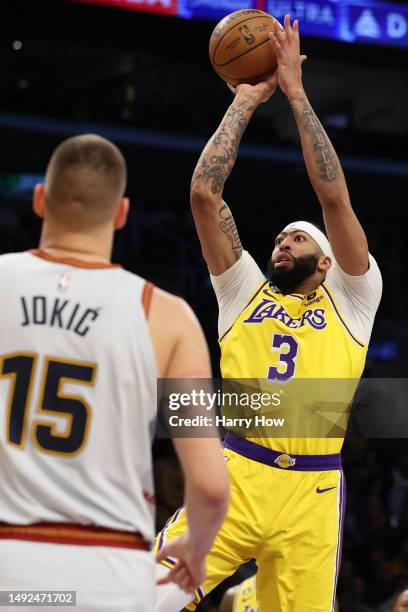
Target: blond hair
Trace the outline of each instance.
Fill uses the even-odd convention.
[[[68,229],[73,230],[85,229],[103,224],[114,218],[115,212],[119,203],[125,192],[127,176],[126,163],[121,151],[109,140],[93,134],[86,134],[67,139],[58,146],[52,155],[47,168],[45,180],[45,200],[48,213]]]

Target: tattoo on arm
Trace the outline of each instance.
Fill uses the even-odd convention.
[[[337,179],[339,172],[339,166],[335,152],[324,129],[307,100],[294,100],[291,104],[297,123],[303,127],[306,132],[310,135],[310,139],[315,155],[315,161],[319,169],[319,178],[325,182],[331,182]]]
[[[239,259],[242,253],[242,247],[237,228],[232,214],[230,210],[224,202],[223,205],[219,210],[219,215],[221,219],[218,226],[221,230],[231,242],[232,250],[236,261]]]
[[[225,183],[235,163],[241,138],[256,107],[256,99],[253,95],[247,94],[242,99],[234,101],[227,112],[220,126],[210,141],[205,148],[199,160],[192,179],[192,186],[197,185],[200,183],[209,186],[212,193],[215,195],[221,194]]]

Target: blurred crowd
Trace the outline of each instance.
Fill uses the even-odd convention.
[[[395,593],[408,587],[408,446],[406,440],[363,440],[354,439],[346,442],[343,452],[343,460],[347,483],[347,506],[344,536],[342,566],[338,594],[341,612],[386,612],[391,610],[391,602]]]

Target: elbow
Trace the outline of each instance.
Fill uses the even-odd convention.
[[[213,507],[217,507],[221,510],[227,510],[230,500],[230,488],[227,476],[224,483],[217,485],[216,489],[211,491],[208,498],[209,502]]]
[[[334,187],[330,189],[327,189],[325,193],[319,197],[320,202],[323,209],[330,210],[338,210],[343,209],[350,206],[350,200],[348,194]]]
[[[203,504],[212,509],[217,510],[221,513],[225,512],[228,507],[230,499],[230,487],[227,473],[226,471],[222,478],[217,477],[216,481],[205,483],[201,482],[198,486],[201,499]]]
[[[205,186],[201,185],[193,184],[190,190],[190,204],[193,210],[196,208],[202,210],[206,208],[212,208],[217,199],[210,189]]]

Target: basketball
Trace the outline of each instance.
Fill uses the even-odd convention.
[[[255,84],[265,79],[278,66],[275,54],[269,39],[269,34],[272,30],[275,18],[260,10],[253,10],[249,9],[236,11],[223,18],[216,26],[212,33],[209,44],[209,54],[213,68],[222,79],[234,86],[243,83]]]

